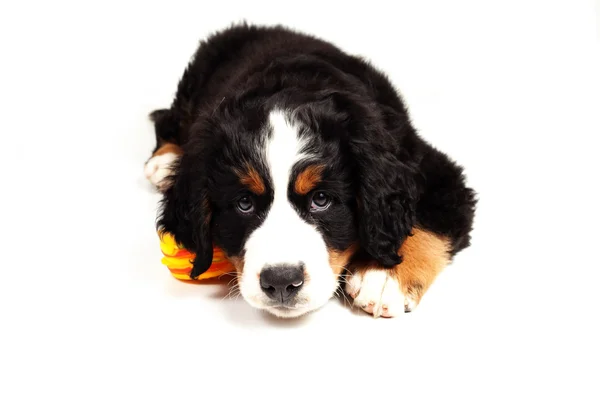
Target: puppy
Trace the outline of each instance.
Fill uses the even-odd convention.
[[[417,135],[401,99],[386,77],[370,64],[322,40],[281,27],[237,25],[213,35],[202,42],[181,78],[171,108],[151,112],[158,144],[145,167],[146,177],[164,193],[157,222],[158,228],[172,234],[178,242],[196,254],[191,275],[195,279],[211,265],[213,243],[222,248],[237,269],[240,293],[250,305],[281,317],[296,317],[321,307],[335,294],[340,280],[356,305],[374,316],[393,317],[413,310],[439,273],[455,254],[469,245],[476,200],[474,191],[465,186],[462,168]]]

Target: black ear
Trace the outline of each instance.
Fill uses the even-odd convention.
[[[171,181],[169,187],[164,194],[157,223],[158,229],[172,234],[177,242],[196,255],[190,277],[194,279],[208,270],[212,262],[213,252],[211,229],[211,209],[206,187],[206,178],[200,167],[191,165],[190,159],[184,156],[173,165],[173,174],[169,177]]]
[[[416,162],[416,152],[414,140],[415,133],[405,113],[395,107],[386,106],[378,102],[364,102],[364,96],[351,92],[341,91],[323,91],[317,107],[313,108],[310,113],[320,115],[320,130],[325,133],[332,132],[329,136],[339,136],[351,156],[355,179],[357,226],[361,250],[384,267],[390,268],[402,262],[399,250],[406,237],[410,235],[416,220],[416,205],[418,197],[417,180],[420,179]]]
[[[412,230],[415,220],[415,208],[417,195],[415,169],[413,165],[403,157],[403,153],[398,143],[398,138],[386,132],[370,132],[366,138],[362,137],[351,140],[352,151],[354,155],[357,177],[357,201],[358,231],[362,249],[380,264],[385,267],[392,267],[402,262],[402,258],[398,254],[400,246]]]

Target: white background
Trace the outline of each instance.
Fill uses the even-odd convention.
[[[393,7],[373,0],[334,6],[329,2],[125,2],[2,2],[0,9],[0,96],[2,252],[0,275],[0,398],[162,398],[299,398],[529,398],[600,399],[599,200],[598,196],[599,74],[599,5],[589,1],[522,1],[429,1],[397,2]],[[438,279],[415,312],[394,320],[369,318],[334,300],[321,310],[301,320],[279,321],[250,308],[241,300],[224,299],[227,285],[189,285],[174,280],[162,264],[154,224],[159,197],[143,178],[143,165],[155,143],[147,113],[169,105],[181,74],[201,37],[241,19],[262,23],[283,23],[332,41],[351,53],[364,55],[389,74],[405,98],[420,134],[464,165],[471,185],[478,191],[480,200],[472,243]]]

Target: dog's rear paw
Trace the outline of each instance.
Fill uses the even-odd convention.
[[[171,165],[178,159],[178,155],[174,153],[169,152],[152,157],[145,165],[144,170],[146,178],[160,191],[165,191],[168,187],[169,183],[169,179],[165,179],[171,175]]]

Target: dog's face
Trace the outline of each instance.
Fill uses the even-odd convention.
[[[213,239],[234,259],[240,273],[239,286],[242,296],[253,306],[266,309],[279,316],[295,316],[323,305],[336,290],[339,275],[352,253],[356,236],[349,171],[340,162],[340,154],[337,148],[327,149],[320,142],[320,137],[303,130],[299,123],[287,118],[283,112],[271,112],[253,144],[233,150],[239,143],[228,143],[229,151],[236,151],[242,157],[223,162],[231,168],[223,170],[211,191],[215,207],[213,211]]]
[[[385,161],[397,160],[396,156],[384,151],[371,154],[372,146],[361,139],[358,147],[346,133],[349,125],[330,117],[316,117],[314,112],[289,112],[271,109],[267,111],[248,111],[235,115],[222,115],[197,128],[200,132],[184,149],[184,155],[175,167],[172,187],[166,192],[159,226],[173,233],[178,241],[196,253],[192,276],[203,273],[211,263],[213,243],[223,249],[237,269],[240,291],[244,299],[251,305],[280,317],[295,317],[320,307],[330,299],[338,287],[338,278],[359,248],[382,265],[392,265],[400,262],[397,253],[407,214],[397,190],[391,191],[385,180],[396,182],[403,165],[397,161],[386,165],[386,169],[396,166],[399,171],[382,171],[373,158],[380,157]]]

